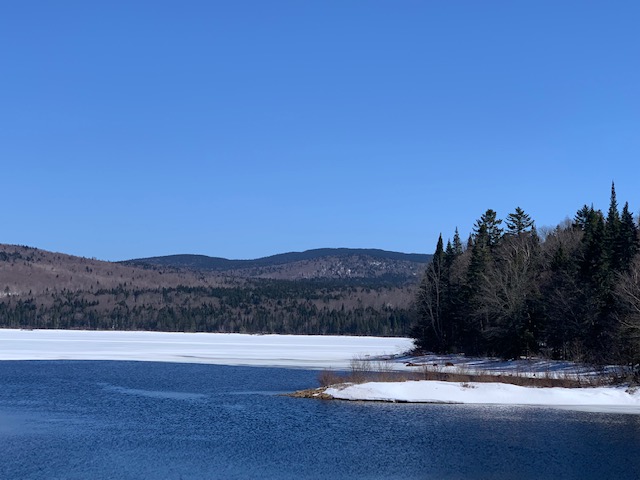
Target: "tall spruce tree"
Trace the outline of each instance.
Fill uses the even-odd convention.
[[[488,209],[475,224],[473,231],[476,238],[481,234],[481,228],[484,227],[484,231],[481,235],[486,235],[486,243],[489,248],[494,247],[502,239],[503,229],[499,227],[503,220],[497,218],[497,214],[493,209]]]
[[[451,258],[455,257],[455,255],[452,243],[451,244],[451,240],[448,240],[447,243],[445,250],[445,256],[447,257],[451,257]]]
[[[619,265],[621,271],[628,271],[632,262],[640,247],[640,240],[638,236],[638,228],[635,223],[631,212],[629,211],[628,202],[626,202],[623,208],[620,224],[619,235],[620,252]]]
[[[458,228],[456,227],[453,239],[453,250],[455,255],[461,255],[463,252],[463,247],[458,230]]]
[[[500,221],[496,217],[495,211],[489,209],[476,221],[473,231],[473,241],[467,273],[464,303],[467,305],[467,314],[464,320],[465,324],[462,329],[461,340],[462,347],[466,352],[480,353],[484,351],[484,332],[490,322],[483,301],[484,289],[488,274],[492,267],[493,258],[492,253],[502,235],[502,231],[499,227]]]
[[[422,281],[419,287],[417,301],[418,321],[413,330],[417,348],[441,353],[447,350],[447,333],[444,315],[444,308],[446,300],[446,292],[448,283],[445,251],[443,245],[442,235],[440,234],[433,257],[426,270]]]
[[[573,225],[572,223],[573,228],[580,230],[585,231],[590,220],[595,211],[593,205],[589,206],[585,204],[582,208],[578,210],[574,218]]]
[[[506,233],[510,235],[518,235],[525,232],[530,230],[534,224],[534,222],[529,215],[524,212],[520,207],[516,207],[515,212],[507,215],[505,222],[507,229]]]
[[[601,211],[591,208],[589,209],[583,230],[584,234],[582,241],[583,247],[580,271],[583,281],[595,288],[598,294],[602,294],[606,288],[606,282],[609,275],[609,258],[607,244],[607,235],[604,217]]]
[[[606,222],[605,237],[608,258],[610,268],[615,271],[619,271],[621,266],[622,245],[620,233],[621,224],[614,183],[612,181],[611,190],[610,203]]]
[[[478,281],[490,262],[491,256],[489,235],[488,235],[486,225],[483,223],[479,225],[474,237],[473,245],[471,249],[471,256],[468,274],[468,283],[472,288]]]

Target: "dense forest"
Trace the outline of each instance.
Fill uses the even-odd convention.
[[[640,363],[640,265],[638,225],[627,203],[619,210],[613,184],[608,214],[585,204],[572,219],[552,229],[538,231],[532,218],[519,207],[502,221],[490,208],[476,222],[468,240],[464,246],[457,231],[446,244],[439,238],[433,259],[427,268],[417,294],[417,322],[411,332],[420,348],[430,351],[502,356],[508,358],[539,354],[552,358],[585,361],[597,364],[611,363],[633,365]]]
[[[111,288],[101,288],[90,290],[54,290],[45,296],[26,298],[10,298],[0,303],[0,322],[3,327],[17,328],[148,330],[189,332],[221,332],[303,334],[342,334],[396,336],[407,336],[413,319],[410,304],[401,297],[411,297],[413,290],[387,285],[383,283],[354,280],[348,282],[320,281],[250,280],[234,286],[214,287],[174,286],[151,288],[139,288],[123,283]]]

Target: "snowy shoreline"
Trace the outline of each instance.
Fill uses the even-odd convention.
[[[365,360],[398,356],[408,351],[413,344],[410,338],[377,337],[231,334],[62,330],[28,330],[0,329],[0,360],[83,360],[142,361],[314,369],[345,370],[350,368],[354,358]],[[627,389],[623,387],[568,388],[545,388],[523,387],[499,383],[422,381],[376,382],[335,386],[317,390],[330,398],[349,400],[425,403],[447,403],[513,405],[535,405],[593,411],[640,414],[640,389]],[[503,371],[508,368],[522,368],[521,364],[513,366],[487,359],[483,367],[490,371]],[[406,357],[390,361],[394,370],[408,370]],[[535,364],[528,365],[535,368],[550,368],[554,366]],[[443,370],[453,370],[459,366],[443,366]],[[456,359],[443,357],[440,361]]]
[[[616,387],[563,388],[559,387],[547,388],[525,387],[501,383],[465,383],[421,380],[421,381],[389,382],[371,382],[360,384],[347,384],[328,387],[319,391],[329,398],[340,400],[421,403],[440,403],[482,405],[542,406],[594,412],[640,414],[640,388]]]

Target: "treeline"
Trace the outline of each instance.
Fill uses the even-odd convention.
[[[551,358],[577,360],[600,364],[610,363],[638,365],[640,361],[640,264],[638,226],[626,202],[620,213],[613,184],[608,214],[586,205],[577,212],[573,220],[548,231],[539,232],[530,216],[519,208],[508,215],[503,223],[492,209],[487,210],[475,224],[466,246],[462,244],[457,229],[452,239],[445,246],[440,236],[432,262],[428,266],[417,294],[417,321],[412,330],[417,346],[425,350],[437,352],[459,352],[515,358],[526,355],[541,354]]]
[[[30,328],[144,330],[195,332],[222,332],[299,334],[337,334],[396,336],[407,336],[414,318],[409,305],[387,304],[375,299],[400,289],[378,285],[366,286],[356,284],[340,285],[335,282],[305,281],[253,280],[240,285],[228,287],[201,287],[179,286],[168,288],[142,289],[123,283],[114,288],[91,291],[55,291],[38,298],[9,298],[0,303],[0,325],[9,328]]]

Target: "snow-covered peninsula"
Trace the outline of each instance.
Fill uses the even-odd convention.
[[[330,387],[324,390],[325,395],[336,399],[351,400],[427,403],[444,403],[514,405],[531,405],[557,407],[578,410],[640,414],[640,390],[626,387],[560,388],[542,388],[524,387],[501,383],[469,383],[434,381],[408,381],[404,382],[373,382]]]

